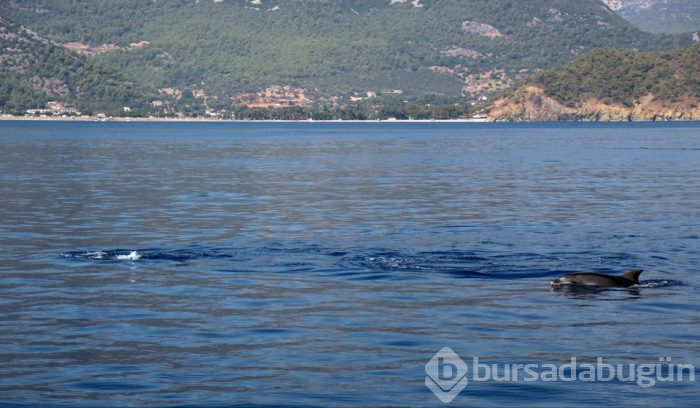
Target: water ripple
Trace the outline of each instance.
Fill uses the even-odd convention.
[[[526,125],[418,124],[150,124],[1,122],[0,137],[0,405],[41,406],[288,406],[440,406],[440,402],[424,384],[425,365],[442,347],[450,347],[462,357],[505,363],[567,363],[574,355],[593,361],[599,356],[624,362],[653,363],[662,355],[700,367],[699,220],[700,162],[697,124],[530,124]],[[693,383],[672,381],[645,390],[630,384],[567,382],[508,383],[471,381],[454,404],[550,406],[618,405],[697,406]],[[550,279],[574,271],[619,273],[636,267],[646,269],[639,287],[571,292],[549,290]]]

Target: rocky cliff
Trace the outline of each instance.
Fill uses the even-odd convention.
[[[595,98],[586,99],[574,107],[567,106],[546,94],[540,86],[530,85],[519,89],[508,97],[498,100],[491,108],[488,117],[490,121],[659,121],[682,120],[700,120],[700,102],[695,98],[687,97],[677,101],[660,100],[650,93],[631,106],[626,106],[620,103],[607,103]]]

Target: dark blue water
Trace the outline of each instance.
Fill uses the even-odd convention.
[[[571,357],[593,362],[598,357],[620,363],[658,363],[659,356],[700,366],[700,124],[541,125],[409,124],[142,124],[0,122],[0,404],[113,406],[146,405],[444,406],[425,385],[425,365],[442,347],[450,347],[465,360],[477,357],[490,364],[568,364]],[[501,406],[508,404],[539,406],[696,406],[700,389],[693,381],[673,381],[646,388],[623,382],[471,382],[451,406]],[[645,269],[639,288],[590,291],[550,291],[548,281],[570,271],[622,272],[636,267]]]

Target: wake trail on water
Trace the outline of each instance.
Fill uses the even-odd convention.
[[[617,253],[597,254],[586,252],[573,252],[544,254],[524,252],[515,253],[474,250],[417,251],[361,248],[330,248],[317,244],[272,242],[245,248],[194,247],[175,249],[151,248],[129,249],[80,250],[61,253],[63,258],[78,262],[125,262],[132,264],[154,262],[171,262],[189,266],[192,262],[218,260],[225,263],[216,263],[210,268],[225,272],[243,272],[304,273],[330,275],[349,280],[390,280],[447,278],[452,279],[486,279],[495,280],[548,279],[573,272],[572,267],[612,274],[625,269],[627,265],[641,263],[633,255]],[[684,285],[683,282],[671,280],[644,280],[639,288],[655,288]],[[601,268],[603,264],[610,268]]]
[[[636,287],[641,288],[659,288],[681,286],[687,286],[687,283],[679,280],[659,279],[655,279],[653,280],[645,280],[641,281]]]
[[[113,249],[115,250],[72,251],[61,253],[61,257],[82,261],[168,261],[181,262],[199,259],[216,258],[228,258],[233,256],[216,250],[187,249],[177,250],[143,249],[134,250],[130,249]]]

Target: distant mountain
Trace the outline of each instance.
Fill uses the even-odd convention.
[[[611,9],[641,29],[653,33],[676,33],[696,31],[700,30],[700,1],[696,0],[603,0]]]
[[[388,97],[425,101],[477,100],[497,94],[541,69],[561,66],[594,48],[608,47],[662,50],[691,44],[691,35],[654,35],[642,32],[598,2],[572,0],[154,0],[9,0],[0,2],[0,13],[83,55],[80,61],[95,61],[115,68],[133,83],[161,90],[177,99],[185,95],[219,110],[234,104],[249,106],[288,106],[298,104],[322,104],[330,109],[352,100]]]
[[[595,50],[564,67],[539,73],[528,83],[494,104],[489,115],[492,121],[547,121],[570,120],[596,121],[643,120],[700,120],[700,44],[674,51],[641,53],[630,50],[606,49]]]
[[[76,54],[24,27],[0,17],[0,84],[0,107],[7,112],[20,112],[26,109],[44,107],[47,102],[53,101],[67,111],[71,108],[88,113],[100,111],[114,114],[126,107],[140,105],[146,94],[145,90],[128,81],[114,69],[92,59]]]

